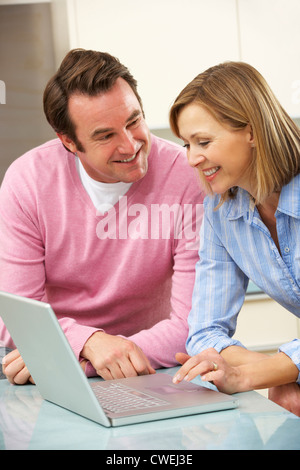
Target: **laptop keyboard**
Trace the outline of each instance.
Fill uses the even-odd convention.
[[[106,411],[117,413],[130,411],[138,409],[146,409],[150,407],[160,406],[168,404],[166,401],[162,400],[119,383],[118,384],[106,382],[106,386],[104,388],[99,382],[91,384],[94,392],[103,409]]]

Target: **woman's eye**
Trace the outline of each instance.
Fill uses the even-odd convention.
[[[209,141],[201,141],[203,142],[199,142],[199,145],[203,147],[205,147],[211,142]]]
[[[190,146],[189,144],[183,144],[183,147],[188,149]]]

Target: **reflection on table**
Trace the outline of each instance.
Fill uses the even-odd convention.
[[[0,380],[0,449],[63,449],[134,450],[183,450],[208,449],[289,449],[293,450],[300,449],[300,419],[255,392],[248,392],[236,394],[240,404],[237,409],[209,413],[114,428],[106,428],[60,407],[43,400],[35,385],[17,386],[9,384],[7,380]],[[167,370],[173,375],[177,368]],[[199,383],[203,385],[200,379],[195,379]]]

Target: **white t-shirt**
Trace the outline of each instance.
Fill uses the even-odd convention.
[[[95,207],[100,214],[103,214],[113,207],[118,202],[120,197],[127,193],[127,192],[133,183],[126,183],[122,182],[114,183],[103,183],[95,180],[88,175],[83,166],[79,158],[76,155],[76,166],[82,183],[84,187],[91,199]]]

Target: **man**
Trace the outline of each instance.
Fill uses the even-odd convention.
[[[0,193],[0,289],[27,297],[50,302],[73,350],[88,376],[97,374],[106,379],[154,373],[156,368],[176,365],[175,352],[184,350],[187,333],[187,316],[189,312],[194,281],[194,269],[198,254],[196,241],[202,214],[203,195],[180,147],[151,135],[146,124],[141,101],[132,75],[117,59],[105,53],[73,49],[68,53],[57,72],[47,84],[44,95],[44,111],[58,138],[32,150],[15,161],[7,171]],[[3,370],[10,382],[21,384],[33,379],[16,349],[4,358]],[[5,327],[0,324],[0,337],[8,347],[15,347]]]

